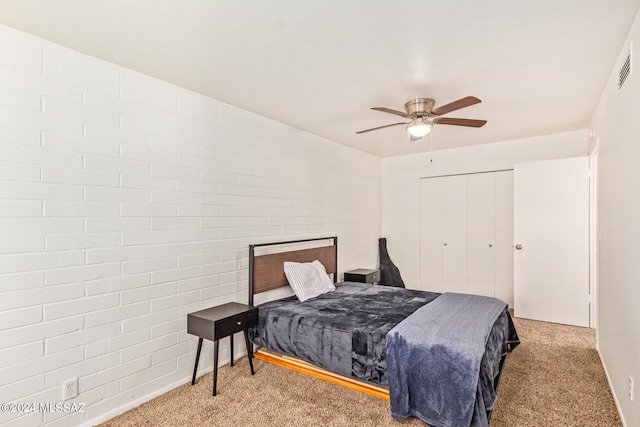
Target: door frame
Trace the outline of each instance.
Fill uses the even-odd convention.
[[[600,239],[598,212],[598,181],[599,144],[599,138],[596,138],[596,142],[595,146],[589,155],[589,207],[590,211],[589,226],[589,248],[590,252],[589,254],[590,312],[589,327],[597,330],[598,322],[598,309],[597,305],[598,299],[598,264],[599,252],[598,248]]]

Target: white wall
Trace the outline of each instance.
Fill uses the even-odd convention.
[[[387,238],[387,245],[391,259],[398,266],[406,286],[412,288],[418,288],[420,281],[420,191],[419,178],[456,174],[511,169],[515,163],[587,155],[587,130],[577,131],[480,145],[384,159],[382,161],[382,236]]]
[[[50,413],[0,413],[0,424],[31,426],[78,425],[88,420],[99,421],[190,379],[195,355],[196,338],[186,334],[186,313],[217,304],[247,300],[247,248],[250,243],[339,235],[339,270],[376,265],[380,222],[380,159],[180,88],[0,26],[0,302],[0,403],[17,401],[37,404],[61,400],[63,381],[78,376],[80,395],[72,401],[84,403],[86,412],[67,415]],[[211,369],[211,344],[204,348],[200,372]],[[228,362],[228,340],[222,342],[221,361]],[[237,353],[246,351],[239,338]]]
[[[606,84],[592,121],[595,142],[599,142],[598,148],[599,160],[599,209],[598,214],[600,231],[598,273],[598,347],[617,403],[626,426],[640,426],[640,311],[638,305],[640,301],[640,268],[638,243],[640,239],[640,169],[638,162],[640,154],[640,78],[635,60],[636,67],[619,95],[616,87],[618,63]],[[640,53],[637,48],[640,43],[640,18],[636,17],[627,40],[621,48],[619,62],[623,60],[629,50],[629,42],[633,41],[632,59],[636,59]],[[634,379],[634,402],[630,401],[628,394],[628,376]]]

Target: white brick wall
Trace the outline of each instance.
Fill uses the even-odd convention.
[[[0,26],[0,286],[0,402],[44,403],[61,399],[63,381],[78,376],[80,394],[74,401],[86,403],[86,414],[0,414],[0,424],[27,426],[88,424],[98,422],[189,380],[195,355],[196,338],[186,333],[186,313],[230,301],[246,302],[248,244],[339,235],[339,270],[375,266],[380,225],[380,159],[169,84]],[[211,343],[204,346],[200,372],[211,369]],[[221,362],[228,363],[228,339],[221,343]],[[236,354],[244,352],[243,340],[237,339]]]

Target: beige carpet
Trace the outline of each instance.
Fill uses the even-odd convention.
[[[212,373],[199,378],[195,386],[186,384],[105,423],[100,427],[143,426],[425,426],[415,418],[397,422],[389,415],[389,402],[269,364],[254,359],[256,374],[251,378],[246,356],[233,367],[227,365],[219,369],[218,396],[211,397]],[[519,319],[514,319],[522,343],[508,358],[498,394],[498,401],[490,423],[491,427],[594,426],[617,426],[621,425],[595,346],[595,334],[593,330]]]

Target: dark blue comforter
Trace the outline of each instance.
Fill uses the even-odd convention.
[[[301,303],[295,296],[260,304],[258,326],[249,331],[251,341],[272,351],[301,359],[331,372],[384,386],[388,384],[386,374],[386,334],[397,324],[421,307],[439,296],[435,293],[350,282],[336,283],[336,290]]]
[[[391,330],[387,336],[387,367],[392,414],[395,418],[402,419],[413,416],[434,427],[448,427],[465,426],[484,427],[488,425],[487,410],[492,409],[496,399],[494,379],[497,375],[501,357],[507,349],[507,345],[515,347],[519,342],[507,310],[507,304],[496,298],[467,294],[445,293],[430,304],[419,309]],[[480,371],[484,360],[484,371]]]
[[[421,307],[438,298],[440,294],[436,293],[350,282],[344,282],[336,284],[336,290],[300,303],[295,296],[265,303],[259,306],[259,323],[248,332],[252,342],[271,351],[300,359],[337,374],[388,387],[386,347],[387,333]],[[487,341],[485,354],[482,359],[480,373],[481,393],[486,394],[485,402],[491,402],[495,392],[493,382],[499,370],[499,358],[506,349],[506,340],[517,341],[517,336],[507,310],[497,320]],[[483,412],[486,408],[475,408]]]

